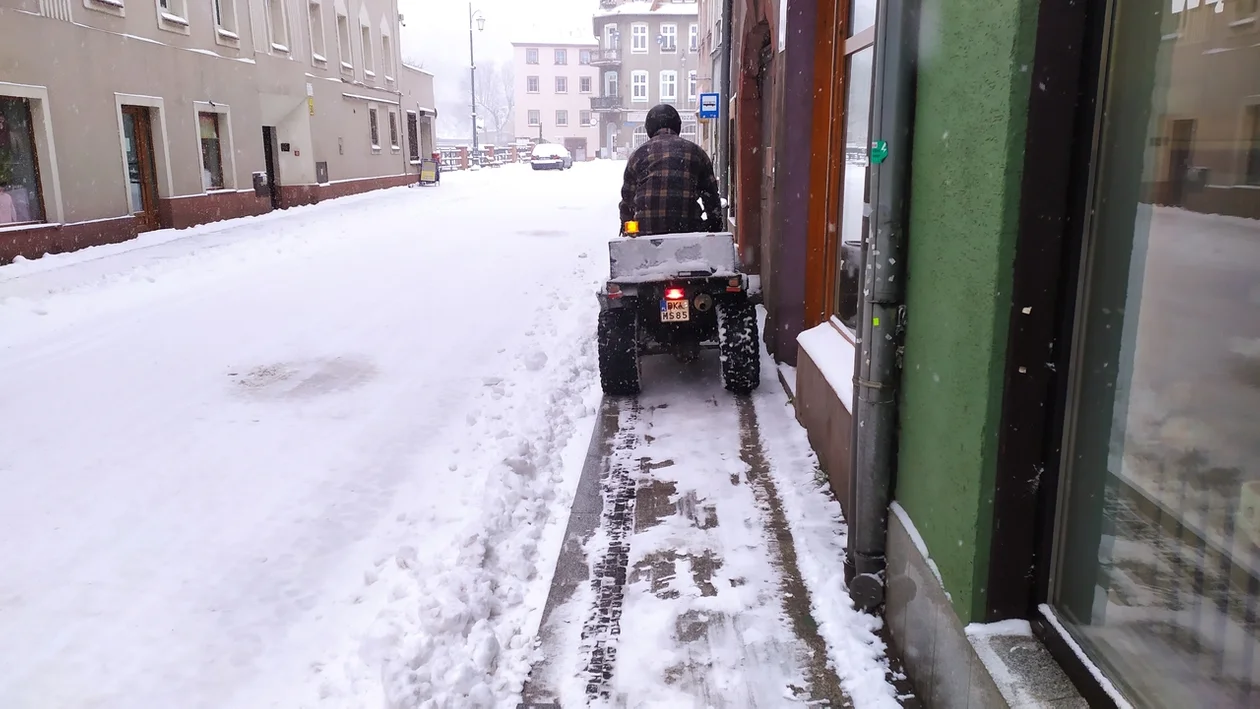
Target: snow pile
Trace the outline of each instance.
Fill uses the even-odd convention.
[[[681,234],[676,235],[613,239],[609,241],[610,273],[613,279],[625,282],[671,276],[686,271],[701,271],[721,276],[731,276],[736,274],[736,253],[732,234]]]
[[[798,343],[834,390],[841,401],[852,413],[853,410],[853,386],[855,351],[854,345],[839,332],[831,322],[825,322],[801,333],[797,338]]]

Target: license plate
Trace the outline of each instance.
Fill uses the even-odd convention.
[[[661,322],[684,322],[690,319],[689,301],[685,299],[678,300],[661,300]]]

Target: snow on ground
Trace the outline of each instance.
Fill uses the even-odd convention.
[[[0,464],[0,630],[0,705],[9,708],[453,707],[514,706],[595,406],[593,342],[594,285],[606,272],[604,241],[616,227],[618,165],[593,162],[562,173],[534,173],[516,166],[445,176],[441,187],[384,191],[0,268],[0,417],[6,422]]]

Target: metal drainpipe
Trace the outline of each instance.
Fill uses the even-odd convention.
[[[719,64],[722,69],[719,93],[719,148],[718,152],[719,164],[719,184],[721,197],[729,199],[729,187],[730,139],[729,132],[730,118],[729,114],[732,65],[732,50],[731,43],[734,0],[723,0],[722,19],[722,50]]]
[[[872,143],[870,228],[863,251],[863,293],[859,315],[860,342],[856,354],[856,372],[853,461],[854,507],[851,523],[849,556],[854,568],[849,592],[857,607],[871,611],[884,602],[885,556],[888,512],[896,459],[898,386],[903,348],[906,229],[909,211],[911,161],[920,0],[886,0],[880,3],[876,20],[875,69],[870,138]],[[880,141],[886,142],[887,156],[880,162]]]

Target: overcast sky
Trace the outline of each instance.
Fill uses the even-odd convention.
[[[535,32],[548,35],[573,30],[592,34],[592,15],[598,7],[598,0],[476,0],[472,7],[486,18],[485,30],[476,33],[475,48],[478,61],[491,60],[504,61],[511,58],[510,41],[529,38]],[[400,11],[405,19],[400,50],[405,58],[417,62],[424,62],[426,69],[437,70],[450,66],[468,68],[468,3],[457,0],[399,0]]]

